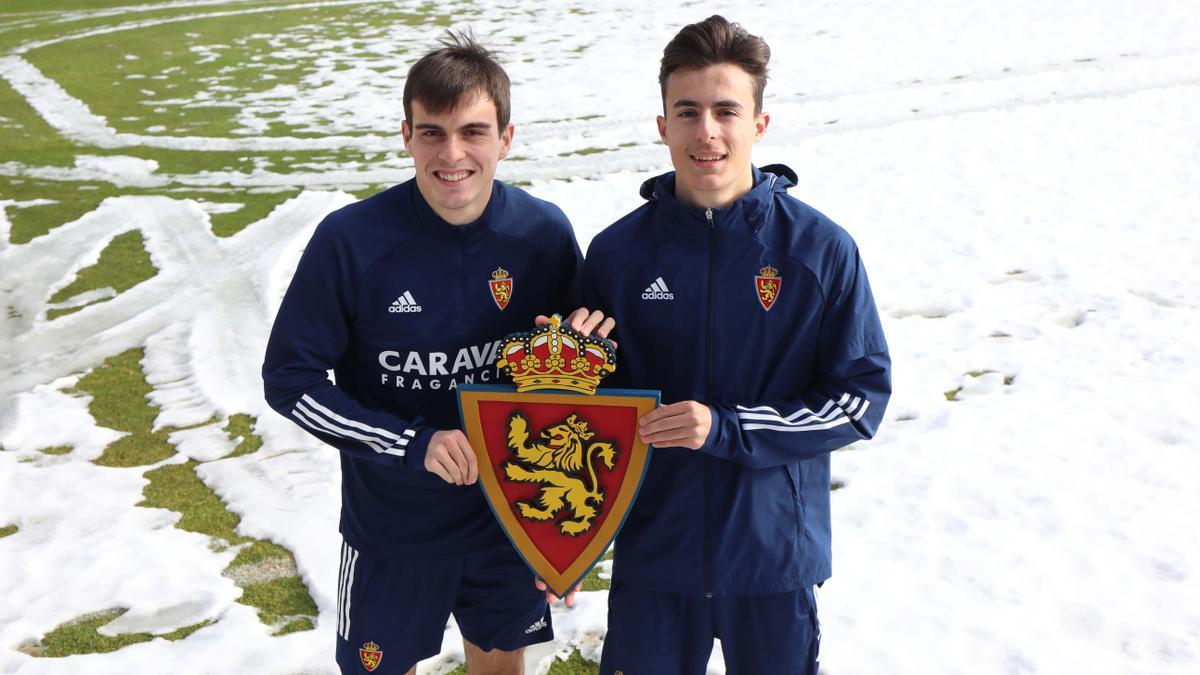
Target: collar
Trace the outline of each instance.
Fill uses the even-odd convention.
[[[501,182],[492,180],[492,191],[485,209],[475,221],[461,225],[455,225],[447,222],[435,212],[421,193],[415,178],[409,180],[412,213],[416,215],[415,224],[422,230],[436,236],[446,238],[462,238],[474,236],[488,229],[491,223],[503,209],[504,196]]]
[[[759,230],[771,212],[775,193],[782,193],[797,182],[797,175],[788,167],[781,164],[772,164],[760,169],[752,165],[752,188],[726,208],[714,209],[688,206],[678,199],[675,193],[676,172],[669,172],[647,180],[641,185],[640,194],[668,217],[662,220],[668,228],[686,236],[707,236],[710,210],[713,228],[723,231],[743,231],[753,234]]]

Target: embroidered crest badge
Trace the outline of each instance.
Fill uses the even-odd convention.
[[[514,279],[510,276],[509,272],[500,266],[491,274],[492,278],[487,282],[493,299],[499,309],[504,310],[510,302],[512,295],[514,283]]]
[[[762,267],[755,279],[755,288],[758,299],[764,310],[770,310],[778,298],[781,288],[782,279],[778,274],[778,270],[770,265]]]
[[[368,672],[372,672],[377,669],[381,662],[383,656],[383,652],[378,645],[371,640],[362,646],[359,651],[360,660],[363,666]]]
[[[636,434],[637,420],[658,405],[658,391],[597,389],[601,378],[615,370],[616,354],[608,340],[582,336],[555,317],[532,332],[513,334],[501,341],[496,366],[511,376],[516,386],[466,384],[459,388],[459,405],[468,439],[478,457],[480,482],[490,506],[509,539],[533,572],[561,597],[583,579],[613,541],[638,492],[652,451]]]

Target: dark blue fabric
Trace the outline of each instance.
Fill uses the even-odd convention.
[[[614,585],[609,596],[608,632],[605,638],[600,670],[601,675],[702,675],[707,672],[714,638],[720,638],[727,675],[817,675],[820,633],[813,589],[806,588],[786,593],[761,595],[713,596],[653,592]]]
[[[582,259],[570,223],[557,207],[497,181],[485,213],[474,223],[455,227],[441,220],[426,203],[412,180],[329,214],[316,229],[302,256],[276,317],[263,366],[266,398],[274,409],[341,451],[342,485],[341,533],[356,548],[376,556],[464,551],[505,540],[477,486],[452,486],[423,468],[428,441],[435,431],[460,427],[455,393],[459,384],[496,382],[499,374],[494,365],[496,344],[507,333],[532,328],[535,315],[570,311],[577,303],[577,279]],[[498,267],[508,271],[513,285],[510,302],[502,311],[488,283]],[[333,369],[336,385],[326,377]]]
[[[343,673],[365,674],[358,650],[372,642],[384,653],[375,674],[404,673],[417,662],[440,653],[447,620],[453,614],[464,638],[485,651],[497,649],[509,651],[553,639],[552,618],[543,592],[537,590],[527,567],[508,544],[463,555],[426,556],[400,560],[378,559],[343,548],[343,573],[338,575],[347,591],[339,589],[336,625],[338,631],[336,660]]]
[[[648,181],[643,190],[649,201],[597,235],[590,245],[584,270],[583,301],[615,317],[621,362],[609,385],[662,390],[664,404],[694,399],[710,406],[714,426],[700,451],[657,448],[643,486],[615,546],[614,579],[646,589],[686,593],[751,594],[792,591],[824,581],[831,573],[829,451],[875,435],[890,395],[890,358],[858,247],[847,232],[820,213],[784,192],[792,183],[789,169],[775,173],[754,169],[754,188],[727,209],[691,209],[675,197],[673,172]],[[756,278],[767,265],[777,270],[778,296],[768,310],[760,301]]]

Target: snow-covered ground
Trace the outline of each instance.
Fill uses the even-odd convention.
[[[532,182],[531,192],[559,203],[575,223],[581,243],[638,203],[636,184],[670,165],[654,134],[660,49],[679,27],[718,11],[766,37],[775,52],[766,103],[772,126],[754,153],[758,164],[786,162],[801,176],[792,193],[844,224],[861,246],[892,349],[896,390],[880,436],[835,455],[834,576],[820,592],[823,672],[830,674],[1200,673],[1199,407],[1200,247],[1200,5],[1190,1],[951,2],[868,0],[846,3],[705,3],[660,10],[629,0],[599,9],[586,4],[459,6],[457,18],[503,48],[514,80],[515,153],[531,160],[501,163],[501,177]],[[83,156],[74,169],[31,166],[23,157],[0,157],[0,173],[145,185],[237,181],[264,186],[314,186],[230,239],[212,237],[205,204],[162,197],[119,197],[25,245],[8,244],[8,220],[0,214],[0,303],[17,311],[0,317],[0,521],[21,529],[0,542],[0,673],[332,672],[338,507],[336,458],[260,401],[259,364],[271,317],[309,232],[323,214],[353,198],[328,186],[406,179],[408,166],[353,166],[322,172],[163,176],[151,162]],[[175,529],[171,512],[138,507],[146,469],[111,469],[90,464],[116,433],[95,426],[82,400],[61,393],[86,368],[140,344],[163,426],[192,424],[238,412],[256,415],[265,448],[253,455],[201,465],[200,475],[242,519],[241,532],[288,546],[321,611],[317,630],[272,638],[221,572],[233,554],[209,551],[205,538]],[[277,103],[322,133],[373,149],[394,145],[401,74],[331,69],[332,76]],[[96,147],[192,147],[206,138],[118,132],[24,59],[36,45],[0,56],[2,75],[64,136]],[[140,227],[159,275],[110,300],[48,323],[48,298],[94,260],[109,238]],[[36,660],[14,650],[67,620],[107,607],[130,607],[122,625],[162,633],[206,619],[220,619],[180,643],[157,640],[101,655]],[[575,648],[596,659],[604,632],[605,592],[556,613],[557,642],[530,654],[530,672],[546,668],[550,652]],[[370,35],[354,47],[367,59],[398,39],[432,42],[436,29],[404,26]],[[213,149],[329,148],[327,139],[230,137]],[[116,30],[152,29],[139,13],[106,12]],[[426,673],[462,654],[452,626],[441,656],[421,666]],[[241,102],[247,128],[272,102],[261,97]],[[178,445],[203,460],[216,440]],[[37,449],[72,444],[76,452],[56,458]],[[560,156],[590,146],[610,152]]]

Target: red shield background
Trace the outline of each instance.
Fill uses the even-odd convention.
[[[756,276],[756,289],[759,301],[765,310],[770,310],[773,305],[778,299],[781,289],[781,277],[772,277]],[[771,290],[774,294],[768,299]]]
[[[511,278],[499,280],[489,280],[488,283],[494,300],[499,308],[503,311],[511,299],[514,280]]]
[[[649,448],[636,437],[637,419],[657,406],[658,392],[646,391],[612,393],[602,389],[594,396],[564,393],[517,393],[509,387],[474,385],[460,388],[460,406],[468,438],[479,459],[480,481],[497,518],[523,559],[560,597],[583,578],[612,542],[634,499],[649,461]],[[561,533],[559,521],[573,516],[565,509],[550,520],[535,521],[520,517],[514,505],[518,500],[535,500],[541,489],[540,484],[510,481],[505,475],[503,465],[517,456],[507,446],[508,422],[513,412],[519,411],[528,421],[531,442],[545,429],[558,424],[573,414],[587,423],[594,436],[585,443],[613,442],[617,449],[613,470],[592,457],[598,483],[606,493],[589,530],[574,536]]]

